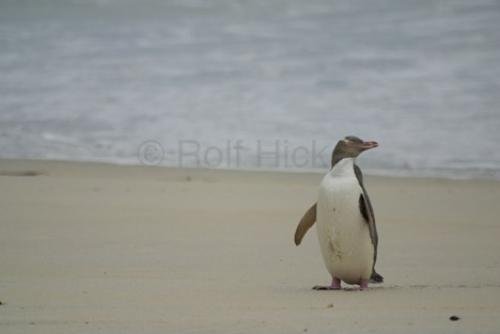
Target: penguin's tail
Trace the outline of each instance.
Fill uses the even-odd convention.
[[[370,283],[373,283],[378,284],[383,282],[384,281],[384,277],[376,272],[377,271],[373,271],[373,272],[370,278]]]

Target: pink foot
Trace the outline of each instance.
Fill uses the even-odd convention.
[[[367,289],[368,287],[368,281],[370,280],[365,279],[361,279],[359,285],[360,285],[360,289],[361,291]]]
[[[313,289],[316,290],[340,290],[341,288],[341,281],[339,278],[333,277],[332,278],[332,282],[330,286],[314,286]]]

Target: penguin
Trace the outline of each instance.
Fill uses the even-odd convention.
[[[332,282],[330,286],[314,286],[315,290],[336,290],[341,288],[341,281],[350,284],[358,284],[362,290],[368,287],[368,281],[375,283],[383,283],[383,277],[374,270],[377,257],[378,237],[373,210],[369,197],[363,183],[363,176],[360,168],[355,162],[356,157],[364,151],[377,147],[379,143],[372,141],[364,141],[355,136],[348,136],[338,142],[333,151],[330,170],[323,179],[320,185],[317,202],[308,209],[298,224],[295,234],[295,243],[298,247],[305,234],[317,220],[317,233],[321,251],[326,267],[332,277]]]

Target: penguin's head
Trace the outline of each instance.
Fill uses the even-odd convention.
[[[332,166],[338,161],[345,158],[355,158],[364,151],[374,148],[378,147],[378,143],[374,141],[365,141],[355,136],[347,136],[338,142],[332,154]]]

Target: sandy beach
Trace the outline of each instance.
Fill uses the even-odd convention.
[[[222,171],[21,160],[0,160],[0,302],[0,333],[381,333],[499,333],[500,327],[500,182],[397,178],[366,176],[366,184],[375,209],[380,237],[378,271],[385,276],[385,284],[372,286],[366,291],[312,291],[311,286],[330,282],[321,258],[315,230],[311,230],[299,248],[293,244],[293,235],[297,222],[314,199],[322,174],[265,172]],[[459,321],[448,320],[455,314]]]

